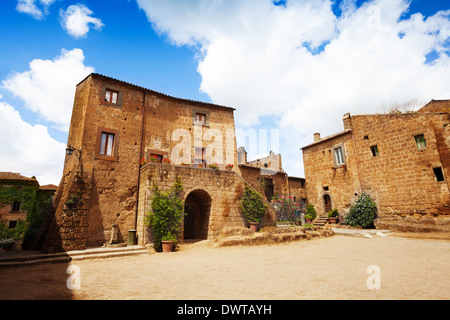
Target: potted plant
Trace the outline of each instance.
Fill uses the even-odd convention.
[[[15,243],[14,239],[10,238],[6,239],[1,239],[0,242],[0,247],[2,248],[2,252],[9,251],[11,251]]]
[[[262,195],[261,195],[254,190],[248,186],[245,186],[243,193],[242,201],[240,207],[245,217],[250,225],[250,227],[253,231],[257,231],[259,223],[265,215],[267,210],[267,206],[263,199]]]
[[[176,242],[177,237],[180,233],[182,226],[182,220],[184,216],[184,204],[181,197],[183,192],[183,187],[181,183],[181,178],[177,176],[175,183],[169,191],[165,193],[161,192],[155,182],[153,182],[153,193],[151,197],[151,211],[146,214],[145,221],[147,226],[151,227],[152,231],[155,249],[159,250],[163,249],[163,241],[171,241],[173,247],[176,247],[177,241]]]
[[[337,221],[339,214],[337,209],[334,209],[329,212],[328,213],[328,222],[331,224],[336,224],[337,222]]]
[[[233,167],[233,165],[231,164],[227,164],[226,167],[227,170],[231,171]]]
[[[209,168],[216,170],[218,169],[218,164],[217,163],[213,163],[209,165]]]
[[[313,205],[312,204],[308,204],[306,207],[306,211],[305,218],[307,223],[309,218],[309,222],[310,222],[316,218],[317,214]]]
[[[171,164],[171,162],[169,158],[164,158],[163,161],[164,164]]]
[[[174,242],[176,241],[176,236],[168,232],[168,233],[163,236],[162,236],[161,240],[162,250],[164,252],[170,252],[172,251],[174,246]]]

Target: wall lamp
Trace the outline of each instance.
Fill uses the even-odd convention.
[[[66,155],[70,155],[69,156],[73,154],[74,151],[77,151],[81,153],[81,150],[75,148],[69,145],[66,149]]]

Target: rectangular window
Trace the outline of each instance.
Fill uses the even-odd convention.
[[[435,167],[437,168],[433,168],[434,173],[438,182],[442,182],[444,181],[444,177],[443,172],[441,167]]]
[[[114,141],[115,135],[111,133],[102,132],[101,137],[100,151],[99,154],[105,156],[113,156],[114,148]]]
[[[16,228],[17,224],[18,221],[16,220],[13,220],[9,221],[9,229],[13,229]]]
[[[200,125],[206,125],[206,114],[200,113],[196,113],[195,116],[195,124]]]
[[[195,150],[195,164],[202,164],[204,168],[205,167],[206,167],[207,162],[206,159],[206,150],[207,149],[203,148],[196,147]]]
[[[335,164],[338,165],[343,165],[345,163],[344,158],[343,149],[342,147],[338,147],[334,149],[335,159]]]
[[[375,157],[379,155],[379,153],[377,145],[373,146],[370,147],[373,157]]]
[[[116,91],[111,90],[107,89],[106,88],[105,95],[105,102],[116,104],[117,104],[118,100],[118,95],[120,94]]]
[[[421,135],[417,135],[414,137],[417,145],[417,148],[420,150],[425,148],[426,146],[426,142],[425,138],[423,134],[419,134]]]
[[[11,211],[16,212],[20,211],[21,203],[21,201],[14,201],[11,208]]]

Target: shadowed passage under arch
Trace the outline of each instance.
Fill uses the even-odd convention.
[[[198,189],[190,192],[185,201],[185,213],[183,230],[184,234],[184,239],[207,239],[208,237],[209,221],[211,209],[211,204],[212,200],[210,196],[206,191]]]

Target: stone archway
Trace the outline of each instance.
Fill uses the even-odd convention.
[[[208,239],[209,221],[212,201],[210,196],[205,190],[198,189],[189,193],[185,200],[185,214],[183,228],[183,239]]]

